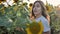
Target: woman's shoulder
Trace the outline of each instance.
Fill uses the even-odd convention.
[[[36,19],[37,22],[41,21],[44,22],[48,22],[48,20],[43,16],[39,17],[41,18]]]
[[[44,17],[43,16],[41,20],[44,25],[49,25],[49,24],[48,20]]]
[[[49,21],[43,16],[42,15],[41,20],[45,21]]]

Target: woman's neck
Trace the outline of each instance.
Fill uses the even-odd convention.
[[[40,15],[36,15],[36,18],[38,18],[42,16],[43,15],[38,14]]]

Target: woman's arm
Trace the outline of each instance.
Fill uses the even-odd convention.
[[[51,16],[47,15],[47,19],[50,25],[50,17]]]
[[[49,22],[48,20],[44,20],[43,23],[44,27],[44,31],[43,34],[51,34],[51,33],[50,30],[51,32]]]

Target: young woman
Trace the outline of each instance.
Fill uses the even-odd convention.
[[[46,12],[46,9],[44,3],[41,1],[35,1],[33,6],[32,9],[32,19],[33,17],[36,21],[37,22],[42,21],[44,27],[44,31],[43,34],[50,34],[50,27],[48,22],[49,22],[47,18],[49,18],[46,16],[48,16]]]

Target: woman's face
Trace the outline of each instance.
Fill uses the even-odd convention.
[[[35,4],[35,5],[33,9],[34,14],[36,15],[41,14],[41,6],[38,2],[36,3]]]

